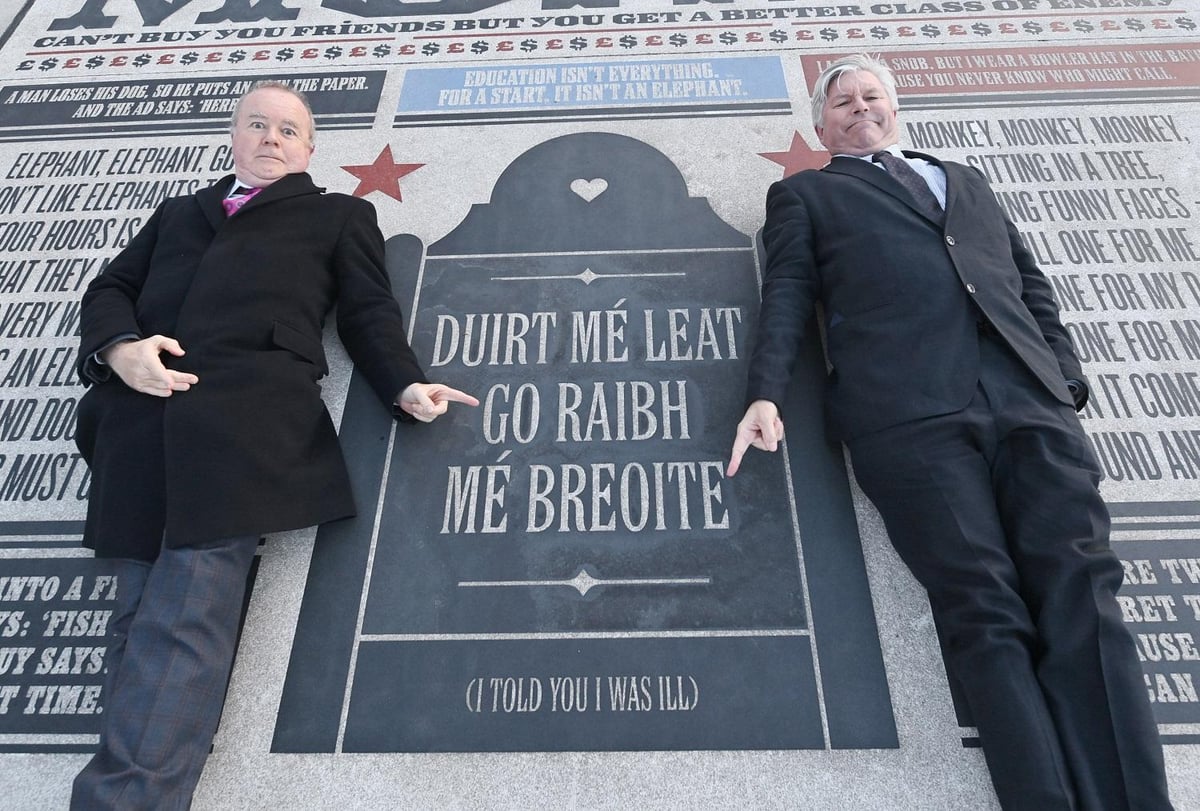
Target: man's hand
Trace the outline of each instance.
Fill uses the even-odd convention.
[[[748,408],[738,426],[726,475],[730,477],[734,476],[740,467],[742,458],[748,448],[752,446],[770,452],[775,452],[784,433],[783,423],[780,418],[777,406],[769,400],[755,400]]]
[[[450,402],[457,402],[473,406],[479,406],[477,398],[458,390],[442,384],[434,383],[414,383],[406,387],[397,402],[404,411],[422,422],[431,422],[437,417],[447,412]]]
[[[164,351],[174,356],[181,357],[186,353],[175,339],[160,335],[154,335],[144,339],[121,342],[105,349],[101,358],[125,384],[136,391],[158,397],[168,397],[177,391],[186,391],[199,380],[196,375],[168,369],[162,363],[159,356]]]

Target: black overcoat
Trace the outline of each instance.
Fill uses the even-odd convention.
[[[238,535],[290,530],[354,514],[354,503],[341,450],[318,383],[327,370],[322,343],[323,321],[336,303],[338,333],[355,365],[388,406],[407,385],[425,379],[405,336],[400,309],[386,277],[383,240],[371,204],[344,194],[326,194],[304,173],[285,176],[266,188],[228,220],[220,203],[233,180],[230,176],[195,194],[166,200],[126,247],[90,285],[83,298],[79,371],[90,388],[80,402],[76,441],[93,474],[84,543],[100,555],[154,560],[162,543],[175,548]],[[162,356],[167,367],[196,374],[200,382],[165,399],[137,393],[92,360],[92,354],[121,334],[174,336],[187,353],[182,357]]]

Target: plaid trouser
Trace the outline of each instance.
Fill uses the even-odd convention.
[[[103,721],[98,752],[75,779],[70,807],[74,811],[154,809],[188,809],[216,731],[234,654],[247,576],[258,542],[258,536],[244,536],[183,549],[163,549],[153,564],[125,559],[118,563],[118,603],[111,622],[115,637],[106,654]]]

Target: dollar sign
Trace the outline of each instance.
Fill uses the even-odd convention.
[[[142,54],[132,59],[132,64],[138,67],[142,67],[151,62],[151,56],[148,54]]]
[[[1177,26],[1185,30],[1191,31],[1196,29],[1197,25],[1191,18],[1185,17],[1180,17],[1175,19],[1175,22]]]
[[[925,36],[932,38],[939,36],[941,32],[937,25],[928,24],[921,27],[920,29]]]
[[[238,62],[243,61],[246,57],[246,51],[242,50],[235,50],[229,54],[228,61],[233,62]]]
[[[481,41],[472,42],[471,49],[472,53],[477,54],[485,53],[488,49],[488,43]]]
[[[343,49],[338,46],[329,46],[325,52],[325,57],[330,60],[335,59],[343,54]]]
[[[569,44],[572,49],[577,51],[586,48],[588,43],[586,39],[582,37],[576,37],[571,39]]]
[[[771,31],[768,35],[768,37],[772,42],[779,43],[787,42],[787,32],[776,29]]]
[[[373,56],[382,58],[391,54],[391,46],[384,44],[376,46],[373,50]]]
[[[718,40],[723,44],[733,44],[737,42],[737,35],[732,32],[723,32],[718,36]]]
[[[1026,32],[1032,34],[1037,34],[1043,32],[1043,27],[1039,24],[1035,22],[1026,22],[1022,24],[1022,29]]]
[[[85,63],[87,68],[96,68],[101,66],[104,62],[103,58],[97,55],[92,57]]]
[[[668,37],[668,41],[672,46],[681,47],[687,44],[687,37],[679,32]]]
[[[1085,20],[1076,20],[1073,25],[1077,30],[1083,32],[1091,32],[1095,30],[1095,27],[1089,22]]]
[[[284,47],[279,50],[276,55],[276,59],[279,61],[286,61],[291,59],[294,57],[295,53],[293,49],[289,47]]]
[[[1146,28],[1143,22],[1135,18],[1129,18],[1124,21],[1124,24],[1127,29],[1134,31],[1141,31]]]
[[[42,61],[39,65],[39,70],[46,71],[50,70],[57,66],[57,58],[49,58]]]
[[[425,55],[430,56],[438,53],[440,49],[439,45],[436,43],[428,43],[422,47],[422,53]]]
[[[886,39],[889,35],[888,29],[883,26],[875,26],[870,29],[872,37],[878,39]]]
[[[977,23],[971,26],[972,31],[978,35],[985,36],[992,34],[992,29],[987,25],[983,23]]]
[[[531,52],[537,48],[537,44],[535,40],[527,39],[522,41],[520,45],[520,49],[525,52]]]
[[[824,28],[818,33],[823,40],[830,41],[838,39],[838,34],[836,30],[829,28]]]
[[[626,35],[621,37],[618,41],[621,47],[627,49],[635,47],[637,43],[637,38],[631,35]]]

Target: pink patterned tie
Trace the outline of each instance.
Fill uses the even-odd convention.
[[[262,189],[257,188],[239,187],[228,197],[222,201],[222,205],[228,217],[232,216]]]

